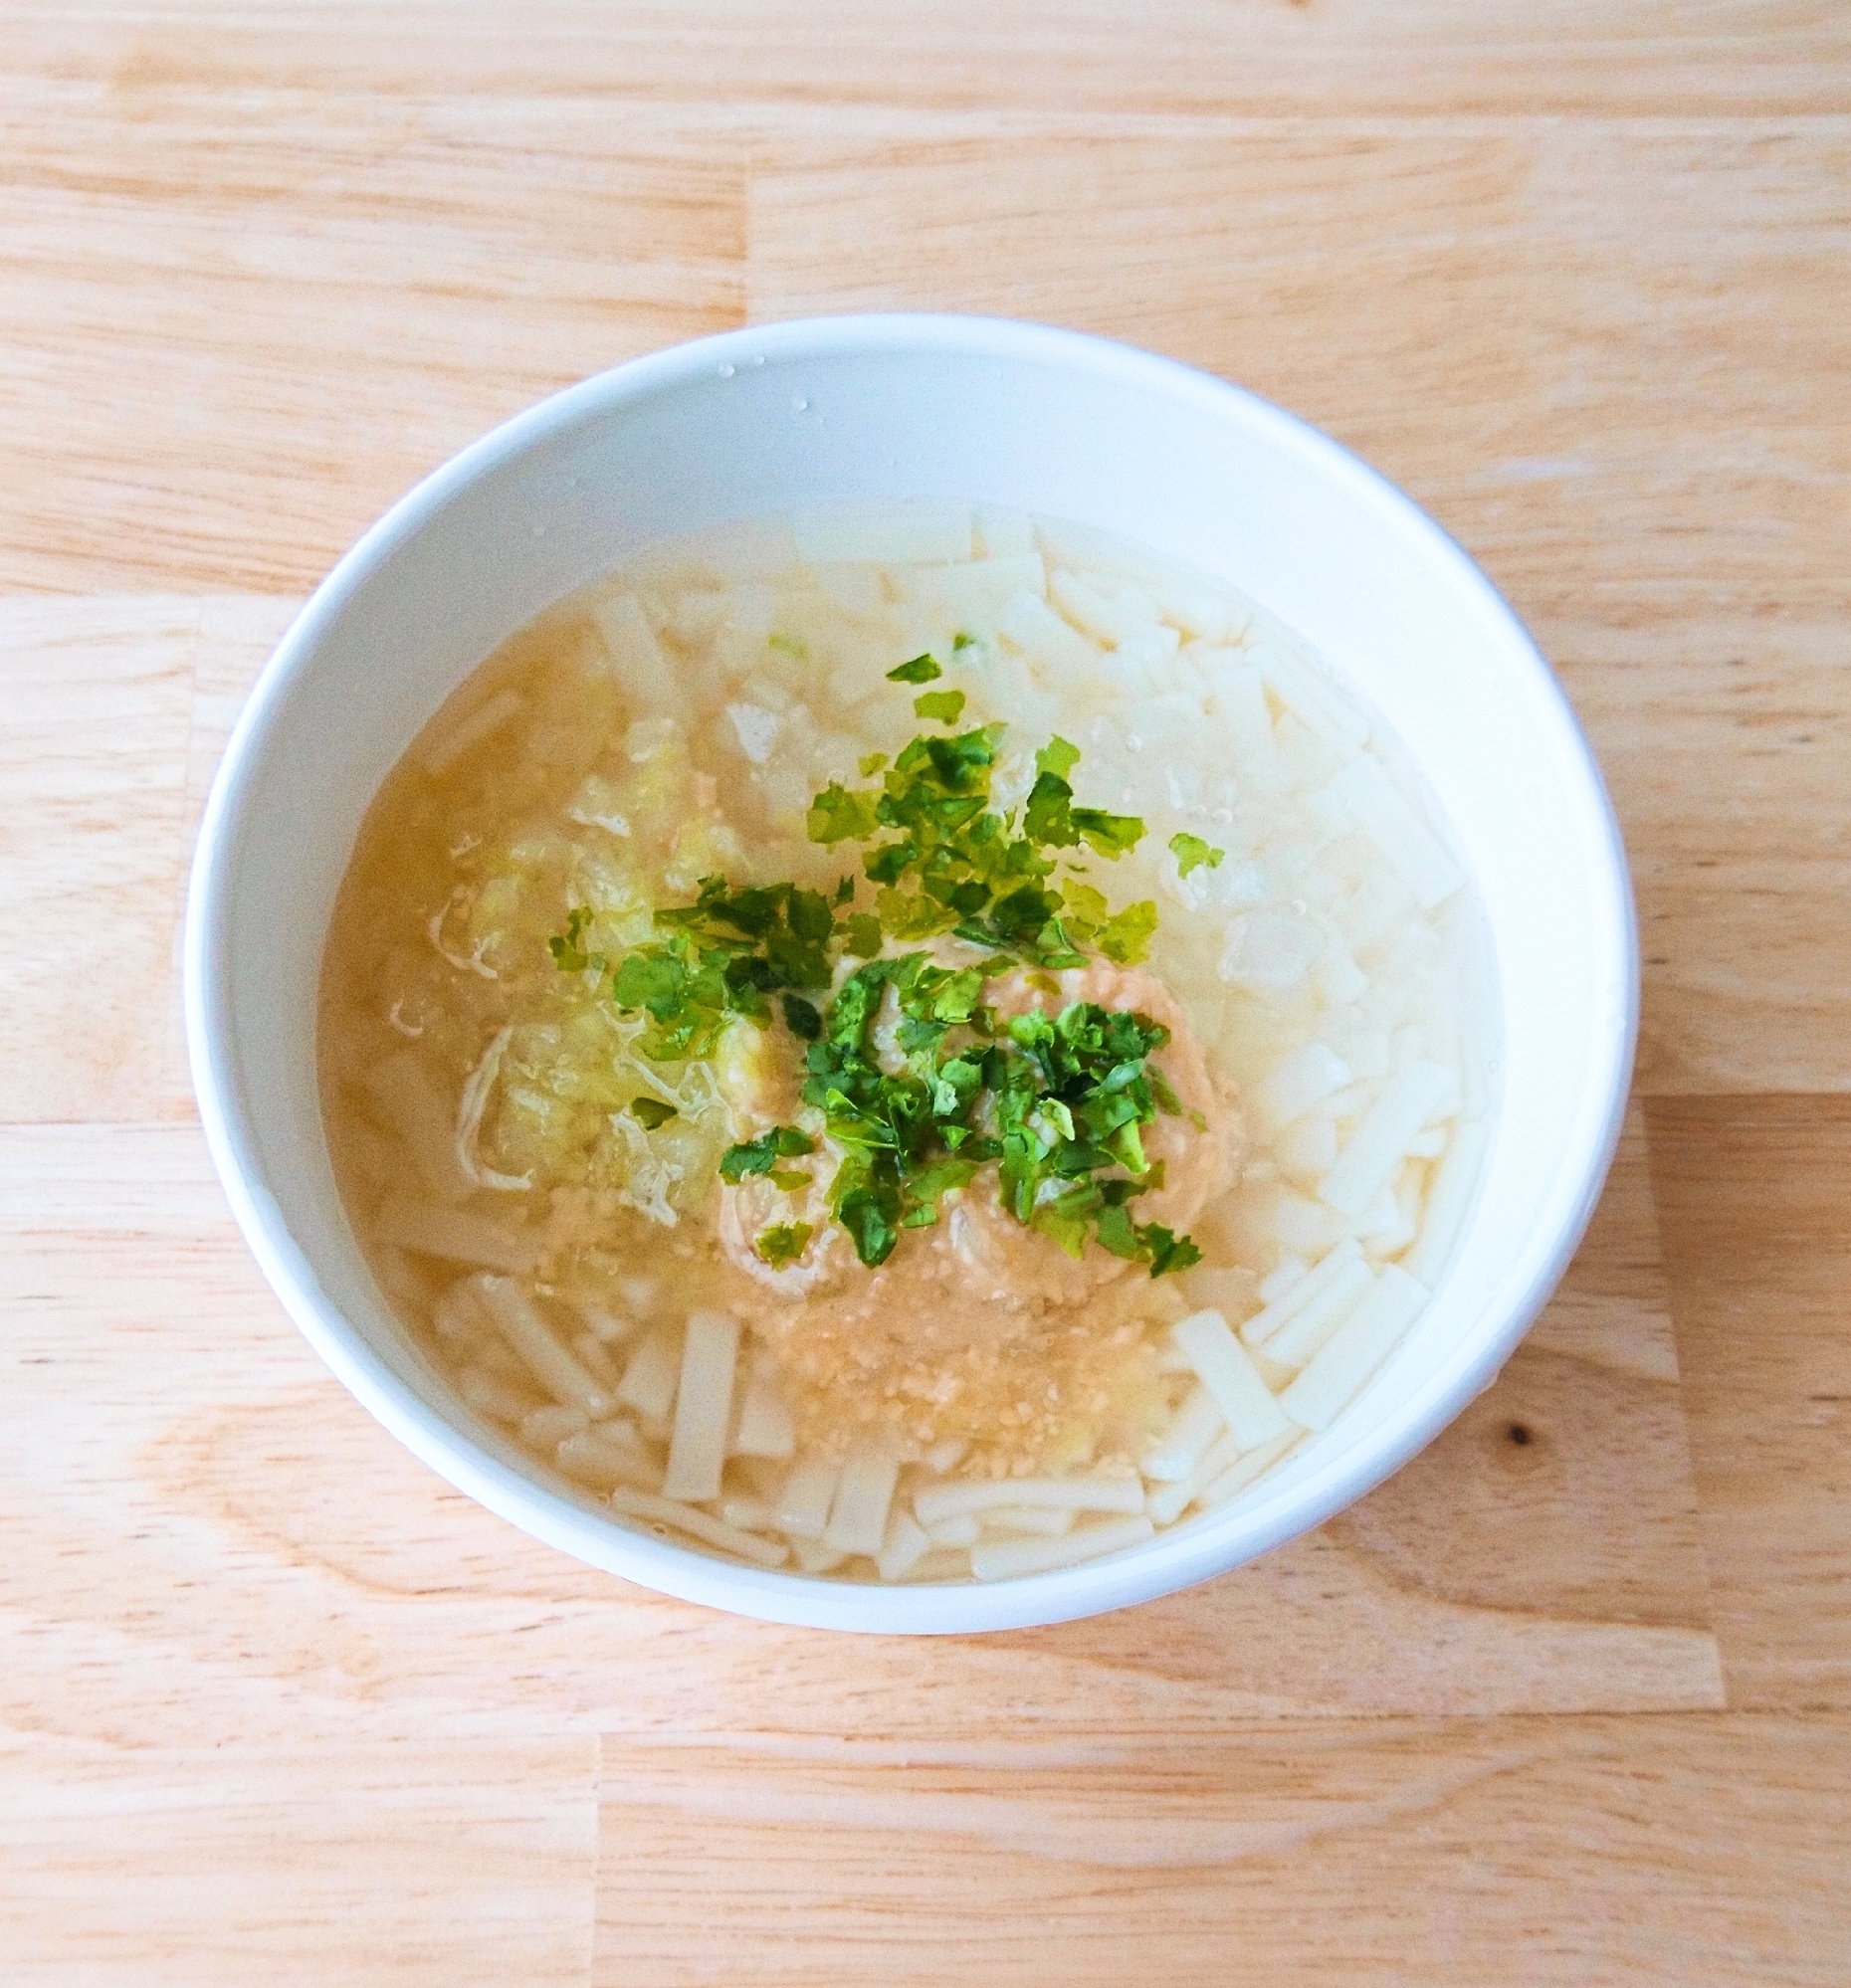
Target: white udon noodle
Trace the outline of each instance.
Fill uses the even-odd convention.
[[[1479,939],[1463,875],[1385,727],[1251,602],[1128,545],[1076,527],[928,501],[818,514],[664,549],[584,596],[587,616],[644,717],[718,699],[722,743],[787,813],[867,749],[845,718],[898,658],[931,649],[955,686],[1032,746],[1057,728],[1080,743],[1085,799],[1145,816],[1150,831],[1114,901],[1151,893],[1187,944],[1231,1044],[1253,1146],[1232,1224],[1253,1279],[1184,1272],[1190,1313],[1153,1334],[1171,1411],[1131,1467],[999,1480],[958,1475],[967,1446],[952,1439],[910,1461],[873,1449],[841,1459],[801,1455],[774,1363],[737,1318],[704,1309],[678,1320],[653,1283],[651,1305],[571,1310],[534,1284],[518,1235],[435,1205],[392,1203],[374,1238],[456,1266],[427,1323],[465,1402],[629,1524],[754,1565],[887,1582],[1016,1578],[1121,1551],[1227,1502],[1338,1419],[1414,1326],[1463,1223],[1484,1153],[1486,1021],[1473,987]],[[425,766],[444,768],[486,742],[507,751],[519,701],[500,688],[474,713],[447,711]],[[464,1170],[498,1188],[526,1185],[478,1161],[475,1144],[507,1030],[462,1098],[456,1146]],[[591,780],[567,813],[587,834],[632,835]],[[672,1224],[674,1170],[636,1182],[629,1204]],[[1184,879],[1165,845],[1181,829],[1226,852]],[[809,605],[806,641],[778,643],[783,592],[801,577]],[[1017,802],[1033,772],[1004,760],[997,798]],[[670,652],[702,647],[699,686]],[[818,579],[840,625],[817,631]],[[481,946],[452,960],[458,972],[483,973]]]

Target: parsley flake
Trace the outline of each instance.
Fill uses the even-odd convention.
[[[581,906],[568,910],[565,933],[548,938],[548,949],[556,965],[564,971],[581,971],[594,968],[602,974],[608,962],[604,953],[584,949],[583,941],[595,915],[589,907]]]
[[[1035,762],[1038,773],[1050,773],[1062,779],[1077,765],[1082,755],[1078,747],[1057,735],[1036,753]]]
[[[1147,1255],[1151,1266],[1149,1275],[1154,1278],[1187,1269],[1202,1261],[1202,1253],[1189,1237],[1177,1237],[1167,1228],[1157,1224],[1150,1224],[1137,1231],[1138,1242]]]
[[[785,1023],[792,1035],[805,1042],[816,1041],[822,1033],[822,1018],[814,1004],[800,996],[787,994],[782,997],[781,1005]]]
[[[754,1246],[756,1254],[773,1269],[784,1269],[801,1257],[813,1234],[812,1225],[804,1223],[771,1226],[759,1233]]]
[[[1202,839],[1187,833],[1179,833],[1170,839],[1168,847],[1177,860],[1179,878],[1186,878],[1197,868],[1205,866],[1210,870],[1220,867],[1226,852],[1210,845]]]
[[[610,996],[622,1010],[650,1017],[641,1052],[664,1062],[708,1056],[736,1020],[766,1027],[779,1014],[802,1052],[801,1097],[840,1156],[827,1186],[829,1209],[869,1268],[885,1264],[907,1231],[938,1223],[942,1204],[992,1165],[1002,1207],[1074,1257],[1093,1243],[1161,1277],[1201,1260],[1192,1240],[1132,1218],[1132,1203],[1162,1185],[1162,1166],[1145,1155],[1141,1132],[1162,1113],[1188,1116],[1156,1062],[1169,1033],[1147,1016],[1080,1001],[1003,1018],[984,998],[989,981],[1003,972],[1058,1005],[1058,972],[1101,956],[1127,966],[1146,957],[1158,919],[1151,899],[1115,908],[1062,852],[1086,850],[1115,862],[1140,843],[1144,821],[1079,803],[1071,780],[1083,755],[1071,741],[1052,737],[1035,756],[1036,780],[1019,811],[991,807],[991,786],[1005,727],[991,723],[948,735],[917,736],[892,759],[873,753],[860,762],[861,789],[834,780],[811,800],[806,833],[818,845],[862,844],[861,868],[876,888],[874,911],[854,910],[856,878],[840,877],[831,895],[793,884],[736,888],[721,876],[702,879],[694,903],[656,911],[657,940],[631,949],[611,973]],[[719,1172],[732,1186],[756,1177],[787,1193],[814,1189],[816,1175],[786,1162],[818,1151],[816,1136],[780,1124],[725,1149]],[[610,969],[585,943],[594,914],[581,906],[549,946],[561,969]],[[812,1224],[768,1227],[753,1245],[762,1261],[783,1269],[810,1245]],[[979,963],[955,969],[906,945],[950,933],[987,951]],[[915,699],[916,715],[951,726],[964,716],[966,694],[940,690]],[[1225,854],[1182,834],[1168,844],[1183,876]],[[943,674],[929,653],[888,672],[895,683],[929,684]],[[629,1108],[651,1130],[676,1113],[656,1098],[638,1097]]]
[[[1098,938],[1099,948],[1104,955],[1121,965],[1134,965],[1145,959],[1157,925],[1157,910],[1153,900],[1141,900],[1126,907],[1100,927]]]
[[[942,692],[926,693],[915,699],[914,708],[916,716],[951,724],[956,722],[966,703],[965,694],[957,689]]]
[[[723,1179],[735,1184],[748,1177],[771,1174],[781,1158],[807,1155],[815,1151],[815,1141],[795,1127],[776,1126],[750,1141],[731,1145],[721,1157],[720,1169]]]
[[[844,840],[867,840],[878,828],[875,796],[846,790],[839,782],[832,782],[825,790],[813,798],[807,815],[806,829],[809,840],[830,847]]]
[[[937,680],[942,674],[941,668],[929,653],[925,653],[887,672],[887,681],[915,685],[922,685]]]

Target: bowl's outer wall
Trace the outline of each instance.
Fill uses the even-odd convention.
[[[186,1015],[196,1083],[212,1151],[258,1260],[310,1340],[370,1410],[459,1488],[565,1551],[665,1591],[772,1619],[861,1630],[961,1631],[1060,1620],[1163,1593],[1235,1564],[1322,1520],[1403,1463],[1493,1377],[1556,1281],[1589,1215],[1616,1140],[1637,1023],[1637,955],[1623,853],[1598,772],[1563,697],[1524,629],[1482,574],[1411,502],[1338,446],[1264,402],[1188,368],[1100,339],[1002,320],[850,316],[726,334],[619,367],[518,416],[412,491],[338,564],[277,650],[240,723],[208,805],[188,906]],[[1079,520],[1162,549],[1242,588],[1296,629],[1382,711],[1421,768],[1477,880],[1496,959],[1501,1091],[1485,1180],[1469,1234],[1415,1333],[1336,1427],[1230,1506],[1111,1561],[990,1587],[867,1589],[745,1570],[618,1527],[589,1500],[540,1483],[514,1446],[474,1424],[384,1306],[339,1206],[320,1123],[313,1047],[319,957],[333,898],[365,807],[422,722],[471,668],[547,603],[665,535],[822,501],[926,495],[986,500]]]

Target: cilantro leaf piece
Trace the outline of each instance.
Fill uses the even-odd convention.
[[[1137,1228],[1136,1234],[1141,1250],[1147,1253],[1152,1279],[1189,1268],[1201,1262],[1202,1253],[1189,1237],[1176,1237],[1171,1230],[1159,1224],[1150,1224]]]
[[[720,1159],[720,1170],[724,1179],[735,1185],[745,1178],[771,1173],[780,1158],[807,1155],[815,1151],[815,1141],[794,1127],[778,1126],[770,1129],[753,1140],[729,1146]]]
[[[650,948],[629,955],[610,990],[617,1005],[629,1011],[646,1007],[656,1025],[642,1038],[641,1049],[654,1061],[671,1062],[710,1055],[735,1013],[756,1017],[763,1003],[751,986],[732,988],[721,968],[689,958],[687,942]]]
[[[888,888],[879,892],[876,899],[880,922],[892,936],[903,942],[933,936],[952,929],[959,916],[954,910],[924,895]]]
[[[809,650],[801,637],[781,631],[770,634],[766,641],[770,648],[800,660],[807,658]]]
[[[755,1253],[772,1269],[783,1269],[801,1257],[813,1234],[813,1226],[804,1222],[768,1227],[759,1234],[754,1245]]]
[[[892,1253],[898,1241],[898,1229],[901,1213],[897,1184],[870,1168],[865,1183],[854,1187],[837,1203],[837,1218],[853,1240],[860,1261],[869,1268],[878,1268]]]
[[[653,1130],[679,1115],[678,1109],[657,1097],[646,1094],[639,1094],[632,1099],[627,1109],[646,1129]]]
[[[1036,1208],[1030,1219],[1030,1226],[1050,1239],[1070,1257],[1076,1260],[1083,1258],[1089,1231],[1087,1216],[1064,1214],[1055,1203]]]
[[[610,983],[617,1005],[652,1017],[641,1051],[661,1061],[706,1056],[738,1018],[765,1028],[779,1014],[802,1049],[801,1100],[819,1114],[839,1159],[827,1192],[830,1209],[870,1269],[887,1261],[907,1230],[937,1223],[942,1199],[993,1165],[1002,1207],[1077,1257],[1093,1242],[1161,1276],[1199,1259],[1191,1239],[1132,1221],[1129,1203],[1160,1184],[1161,1166],[1145,1159],[1141,1129],[1179,1101],[1149,1058],[1170,1039],[1150,1017],[1079,1001],[1005,1017],[983,997],[994,975],[1020,971],[1033,991],[1059,1004],[1058,972],[1100,955],[1129,966],[1145,957],[1157,920],[1151,900],[1113,909],[1066,853],[1085,850],[1116,861],[1143,838],[1142,820],[1079,804],[1069,779],[1082,755],[1070,741],[1054,737],[1036,755],[1036,780],[1019,813],[991,807],[991,786],[1004,726],[914,737],[891,762],[877,753],[860,762],[864,789],[834,781],[813,797],[806,825],[811,841],[862,843],[861,868],[876,886],[874,912],[856,910],[853,873],[827,894],[789,882],[735,886],[722,876],[701,878],[695,901],[655,912],[662,939],[629,952]],[[784,1192],[814,1191],[816,1175],[787,1161],[817,1150],[813,1136],[789,1125],[726,1148],[719,1171],[731,1184],[762,1177]],[[889,950],[949,932],[986,949],[979,965],[948,967],[926,950]],[[808,1224],[768,1228],[755,1246],[766,1263],[793,1262],[814,1235]],[[962,691],[935,691],[915,698],[916,715],[954,727],[968,704]],[[602,965],[584,946],[592,913],[574,912],[553,956]],[[944,674],[929,654],[890,671],[893,681],[926,685]],[[1219,858],[1203,844],[1192,868]],[[1180,865],[1194,846],[1171,843]]]
[[[1145,1076],[1159,1109],[1170,1115],[1184,1115],[1181,1103],[1169,1082],[1157,1068],[1151,1066],[1146,1068]],[[1205,1122],[1199,1113],[1190,1113],[1198,1129],[1205,1129]]]
[[[913,841],[907,840],[880,846],[865,857],[863,867],[870,880],[881,885],[893,885],[920,859],[921,851]]]
[[[793,935],[802,942],[814,945],[826,944],[833,932],[834,922],[830,902],[821,893],[792,887],[785,907],[785,918]]]
[[[1122,965],[1134,965],[1144,960],[1157,925],[1157,910],[1153,900],[1141,900],[1124,908],[1103,926],[1098,935],[1099,949],[1105,956]]]
[[[822,1031],[822,1017],[815,1005],[798,995],[785,994],[781,1003],[785,1023],[792,1035],[805,1042],[813,1042],[820,1038]]]
[[[913,685],[920,685],[934,681],[942,676],[942,670],[929,653],[925,653],[905,663],[886,673],[888,681]]]
[[[582,943],[595,914],[589,907],[580,906],[568,910],[565,933],[547,939],[548,949],[557,967],[566,971],[580,971],[594,967],[601,973],[608,963],[603,953],[587,951]]]
[[[1032,843],[1059,848],[1075,846],[1080,839],[1074,824],[1072,806],[1073,790],[1066,780],[1052,771],[1044,770],[1039,773],[1025,805],[1023,821],[1024,833]]]
[[[1220,867],[1226,852],[1210,845],[1200,838],[1186,833],[1179,833],[1170,839],[1168,847],[1177,860],[1179,877],[1186,878],[1197,868],[1205,866],[1211,870]]]
[[[1133,1261],[1143,1260],[1144,1252],[1130,1214],[1123,1204],[1108,1204],[1100,1209],[1096,1222],[1095,1234],[1100,1244],[1112,1254],[1123,1259]]]
[[[980,968],[972,967],[956,971],[929,970],[917,984],[924,991],[916,997],[928,1004],[930,1018],[947,1024],[968,1022],[980,999],[984,976]],[[904,996],[902,1006],[912,1011]]]
[[[688,992],[689,975],[683,963],[671,954],[641,949],[628,955],[618,971],[612,993],[618,1006],[628,1009],[645,1008],[658,1023],[666,1023],[675,1017]]]
[[[1115,861],[1133,849],[1146,832],[1144,822],[1138,817],[1119,815],[1097,809],[1076,807],[1071,810],[1072,830],[1100,855]]]
[[[966,701],[965,694],[957,689],[942,692],[926,693],[915,699],[914,708],[916,716],[951,724],[956,722],[962,711]]]
[[[1081,749],[1058,735],[1051,738],[1047,744],[1036,753],[1035,762],[1038,773],[1049,773],[1064,780],[1082,758]]]
[[[1017,943],[1037,933],[1060,910],[1060,900],[1035,885],[1027,885],[1003,897],[992,906],[990,916],[992,925],[1005,944]]]
[[[934,1202],[945,1192],[966,1187],[975,1176],[979,1163],[971,1159],[947,1158],[936,1161],[913,1177],[908,1184],[915,1199]]]
[[[846,923],[846,951],[853,956],[871,960],[880,953],[884,942],[883,930],[879,917],[872,912],[860,912],[850,916]]]
[[[824,792],[813,797],[806,819],[806,832],[809,840],[829,847],[846,840],[866,840],[874,834],[879,824],[876,811],[879,797],[871,793],[846,789],[838,782],[831,782]]]

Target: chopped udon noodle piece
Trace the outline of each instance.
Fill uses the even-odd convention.
[[[670,543],[560,601],[504,645],[442,706],[386,781],[358,837],[325,947],[319,1033],[323,1111],[343,1200],[383,1292],[462,1401],[556,1484],[651,1536],[816,1579],[926,1583],[1054,1574],[1211,1514],[1335,1427],[1419,1321],[1467,1217],[1486,1154],[1490,1057],[1482,926],[1446,831],[1387,726],[1285,627],[1233,589],[1088,528],[945,499],[818,510]]]

